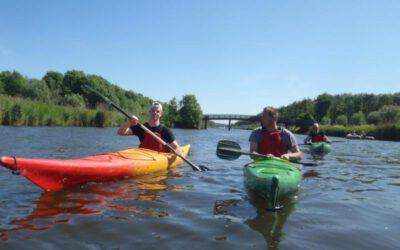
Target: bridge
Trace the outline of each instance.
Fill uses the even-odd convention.
[[[239,121],[237,120],[247,121],[251,121],[256,122],[260,120],[260,114],[256,115],[248,115],[228,114],[206,114],[203,116],[204,124],[204,128],[207,129],[207,124],[209,120],[228,120],[228,130],[230,130],[232,126],[231,123],[232,120]],[[315,122],[311,120],[301,119],[297,119],[279,118],[278,120],[278,124],[291,125],[293,125],[301,127],[306,127],[310,126]]]
[[[204,128],[207,129],[207,125],[209,120],[228,120],[228,130],[230,130],[232,125],[231,126],[231,121],[234,120],[251,121],[255,121],[259,120],[259,117],[255,115],[247,115],[229,114],[207,114],[203,116],[204,124]]]

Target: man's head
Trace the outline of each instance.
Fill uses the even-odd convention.
[[[149,111],[150,117],[151,120],[155,121],[160,119],[162,115],[162,105],[158,102],[153,102],[151,106],[150,107]]]
[[[318,123],[314,123],[312,126],[312,130],[314,133],[318,133],[320,129],[320,127]]]
[[[276,123],[278,119],[278,110],[275,108],[269,106],[264,108],[262,113],[261,114],[261,123],[262,127],[266,128],[272,125],[272,124],[276,124]]]

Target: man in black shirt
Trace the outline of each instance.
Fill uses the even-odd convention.
[[[152,136],[142,128],[138,122],[139,120],[134,114],[130,119],[121,125],[118,131],[118,135],[124,136],[135,135],[139,137],[140,143],[140,147],[149,149],[160,152],[167,152],[167,148],[159,142]],[[180,147],[176,140],[174,135],[170,129],[160,123],[160,119],[162,115],[162,106],[159,102],[154,102],[151,106],[149,112],[149,122],[142,124],[145,126],[164,141],[170,145],[179,154],[183,153],[182,152]]]

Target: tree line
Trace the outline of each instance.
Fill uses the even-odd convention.
[[[123,109],[136,115],[143,121],[148,120],[148,108],[154,100],[139,93],[129,90],[125,90],[97,75],[89,74],[76,70],[69,70],[65,74],[54,71],[49,71],[40,79],[28,78],[15,71],[6,71],[0,72],[0,124],[5,125],[50,126],[94,126],[101,127],[117,125],[124,119],[106,105],[100,97],[82,86],[87,85],[93,87],[106,96]],[[168,102],[161,102],[163,106],[163,123],[170,127],[183,128],[193,128],[197,129],[201,127],[203,114],[195,96],[190,94],[182,97],[179,102],[175,97]]]
[[[377,139],[399,141],[400,139],[400,93],[386,94],[346,94],[332,95],[325,93],[318,96],[314,99],[304,99],[279,108],[279,117],[290,120],[295,119],[308,120],[309,123],[316,122],[320,123],[324,131],[329,135],[343,137],[352,132],[363,133],[373,136]],[[252,129],[259,126],[259,122],[252,122],[240,121],[235,124],[236,128]],[[291,130],[297,133],[309,133],[309,126],[302,127],[288,126]]]
[[[363,133],[373,136],[377,139],[399,141],[400,139],[400,93],[388,94],[346,94],[332,95],[324,93],[320,95],[314,100],[309,99],[305,99],[280,108],[280,116],[286,118],[293,118],[306,119],[318,122],[323,125],[323,129],[328,135],[337,136],[345,136],[350,132]],[[298,128],[297,132],[302,133],[306,133],[309,128]]]
[[[389,94],[346,94],[332,95],[324,93],[320,95],[314,100],[308,99],[304,99],[279,109],[281,117],[290,118],[308,119],[319,122],[323,125],[340,125],[344,126],[353,125],[366,125],[370,124],[375,125],[400,124],[400,91],[399,93]]]

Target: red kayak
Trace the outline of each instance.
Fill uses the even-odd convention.
[[[68,160],[46,159],[40,159],[20,158],[9,156],[4,156],[0,158],[0,164],[16,173],[22,175],[46,191],[62,189],[64,188],[89,182],[101,182],[130,177],[142,175],[164,170],[168,168],[182,164],[182,159],[171,153],[162,153],[146,149],[135,148],[110,153],[86,157],[79,159]],[[182,156],[186,158],[191,145],[187,145],[182,148]]]

